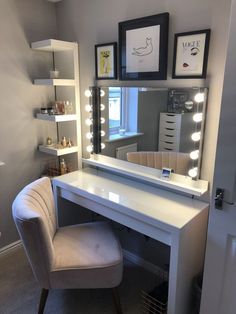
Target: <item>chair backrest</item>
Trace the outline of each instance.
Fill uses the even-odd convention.
[[[43,178],[39,179],[28,185],[19,193],[13,203],[12,210],[14,220],[21,238],[30,263],[35,276],[42,288],[50,288],[49,274],[53,261],[53,254],[54,256],[52,240],[56,231],[56,222],[54,201],[53,196],[50,179],[45,177]]]
[[[158,169],[162,169],[162,167],[165,167],[173,169],[175,173],[185,175],[187,175],[190,168],[190,161],[191,161],[188,153],[172,152],[166,152],[156,151],[158,152],[150,151],[142,151],[138,152],[133,152],[127,153],[127,161],[135,163],[141,165],[150,167]]]

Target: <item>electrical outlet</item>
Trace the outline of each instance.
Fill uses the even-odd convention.
[[[224,190],[225,189],[217,188],[216,189],[215,204],[215,208],[219,210],[222,210],[223,208],[224,191]]]

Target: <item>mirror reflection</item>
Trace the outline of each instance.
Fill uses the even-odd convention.
[[[100,107],[101,111],[100,122],[102,148],[101,154],[135,163],[144,166],[160,169],[164,167],[171,168],[176,173],[184,175],[188,175],[194,178],[198,178],[199,174],[202,144],[204,125],[205,109],[207,94],[207,88],[201,88],[163,89],[158,88],[136,87],[101,87],[101,101]]]

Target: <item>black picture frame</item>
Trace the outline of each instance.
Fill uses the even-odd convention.
[[[96,80],[106,80],[117,79],[117,44],[116,42],[113,42],[109,43],[99,44],[95,45],[95,74]]]
[[[120,80],[166,80],[167,76],[168,45],[169,15],[169,13],[164,13],[126,21],[119,23],[119,76]]]
[[[179,78],[180,79],[206,78],[207,72],[207,66],[209,49],[210,37],[210,29],[205,29],[201,30],[175,34],[174,41],[174,52],[173,59],[172,78],[175,79]]]

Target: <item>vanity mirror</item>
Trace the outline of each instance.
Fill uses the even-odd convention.
[[[134,163],[143,166],[159,169],[165,167],[173,169],[174,173],[198,179],[200,174],[201,156],[204,128],[205,113],[207,98],[207,88],[179,88],[181,89],[167,88],[129,87],[92,87],[88,93],[90,99],[90,103],[87,107],[87,111],[91,111],[91,119],[88,119],[87,123],[91,128],[90,133],[86,135],[91,141],[91,145],[88,146],[87,150],[92,153],[100,154]]]

